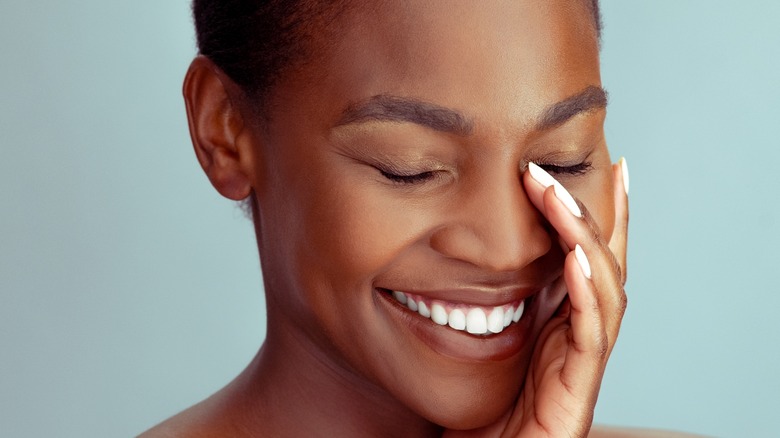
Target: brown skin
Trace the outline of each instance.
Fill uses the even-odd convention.
[[[611,164],[603,134],[604,108],[596,106],[548,127],[539,123],[554,105],[601,85],[597,42],[590,13],[581,2],[554,1],[477,2],[448,0],[433,2],[390,2],[343,16],[332,44],[314,43],[329,50],[287,75],[275,86],[268,120],[256,116],[251,102],[233,82],[203,56],[193,61],[183,88],[197,157],[215,188],[231,200],[254,196],[258,206],[255,221],[267,296],[268,328],[265,344],[247,370],[218,394],[150,431],[149,436],[432,436],[472,429],[472,436],[585,436],[588,432],[604,368],[616,339],[625,306],[624,284],[627,204],[619,169]],[[482,304],[518,290],[534,290],[527,331],[510,339],[519,347],[483,357],[455,357],[422,341],[409,327],[448,331],[392,305],[378,288],[412,291],[452,291],[453,301]],[[469,126],[468,132],[444,132],[418,122],[344,119],[344,110],[383,94],[421,101],[459,113]],[[590,163],[583,174],[552,173],[578,199],[585,218],[573,217],[549,188],[545,189],[524,170],[530,161],[561,166]],[[432,172],[433,177],[402,185],[387,178],[377,168],[405,174]],[[594,270],[588,280],[568,249],[581,244]],[[457,341],[478,353],[478,339],[461,332]]]

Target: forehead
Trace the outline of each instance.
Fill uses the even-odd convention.
[[[509,1],[434,0],[430,1],[401,1],[365,2],[340,18],[336,32],[327,32],[328,44],[316,44],[325,52],[306,67],[309,74],[305,81],[289,81],[291,91],[305,89],[306,101],[320,107],[318,116],[325,125],[338,118],[339,111],[351,103],[384,94],[413,97],[463,111],[478,118],[507,121],[515,125],[532,119],[547,107],[590,86],[600,85],[597,36],[592,13],[586,2],[565,0],[521,0]]]

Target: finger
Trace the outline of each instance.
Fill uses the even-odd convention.
[[[598,302],[592,283],[585,275],[589,269],[587,259],[582,261],[581,248],[577,246],[567,255],[564,264],[564,278],[569,288],[567,324],[551,327],[552,332],[545,339],[540,353],[542,358],[548,347],[563,359],[560,366],[554,366],[554,361],[550,361],[542,370],[537,383],[537,398],[532,402],[535,411],[533,416],[546,432],[553,436],[582,436],[590,425],[605,366],[609,342],[606,337]],[[537,436],[529,431],[528,436]]]
[[[536,203],[541,198],[541,211],[569,248],[573,248],[579,244],[588,255],[592,269],[594,286],[601,306],[601,313],[605,316],[607,332],[612,345],[617,336],[625,309],[626,299],[622,286],[621,271],[612,252],[601,238],[596,225],[593,221],[584,205],[577,203],[567,190],[541,168],[529,163],[530,184],[537,184],[536,187],[528,187],[529,197]],[[544,185],[549,186],[542,191]]]
[[[591,256],[591,261],[598,281],[604,280],[608,282],[620,272],[616,267],[615,258],[610,249],[603,240],[598,227],[590,216],[585,206],[577,202],[565,188],[543,169],[533,163],[529,163],[529,171],[523,176],[529,198],[550,223],[568,248],[572,248],[579,243]]]
[[[627,274],[627,242],[629,217],[628,198],[628,193],[629,181],[627,164],[625,158],[621,158],[618,162],[612,166],[614,185],[615,221],[613,232],[608,246],[614,255],[621,268],[621,281],[625,285]]]
[[[558,184],[556,180],[545,171],[538,172],[539,168],[536,164],[531,162],[529,165],[529,172],[525,172],[523,176],[523,182],[526,188],[526,192],[533,205],[545,216],[547,216],[546,208],[543,199],[545,189],[553,185]],[[572,249],[559,235],[556,239],[564,254],[566,254]],[[537,169],[536,173],[533,169]]]
[[[596,394],[600,383],[600,377],[610,350],[610,345],[600,307],[599,299],[591,279],[592,271],[588,257],[580,245],[576,245],[574,251],[567,255],[564,268],[564,277],[569,289],[571,334],[570,343],[571,348],[567,353],[561,376],[563,383],[580,398],[588,399]]]
[[[569,294],[552,319],[546,325],[539,337],[528,379],[521,394],[520,415],[513,415],[506,429],[508,436],[585,436],[593,419],[593,413],[610,348],[603,317],[594,284],[591,280],[593,272],[589,258],[577,244],[574,250],[565,257],[562,280],[566,283]]]
[[[626,306],[626,298],[621,277],[622,271],[611,251],[599,235],[597,226],[593,222],[585,206],[579,205],[580,211],[582,217],[578,218],[566,207],[560,199],[561,194],[547,188],[543,196],[548,219],[553,227],[557,230],[560,237],[570,248],[580,247],[587,256],[591,273],[589,283],[594,295],[598,313],[603,321],[604,329],[608,339],[607,348],[607,353],[609,356],[617,338]],[[574,286],[571,282],[575,278],[564,276],[571,297]],[[568,256],[577,256],[574,252]]]
[[[594,271],[595,281],[608,283],[613,280],[619,279],[619,273],[613,255],[600,235],[599,228],[593,221],[585,206],[577,202],[568,191],[541,168],[536,167],[536,171],[541,173],[541,188],[546,184],[551,184],[544,189],[536,188],[528,191],[532,202],[539,202],[539,208],[565,245],[569,248],[574,248],[578,243],[590,254],[590,261]],[[532,177],[533,184],[539,184],[536,177]],[[535,165],[530,164],[528,169],[533,169]],[[604,288],[608,290],[613,288]]]
[[[543,171],[541,172],[537,169],[541,169],[535,163],[529,162],[528,167],[528,171],[524,172],[522,179],[523,179],[523,183],[526,188],[526,192],[532,204],[546,217],[547,214],[543,200],[543,195],[545,190],[556,182],[548,173]]]

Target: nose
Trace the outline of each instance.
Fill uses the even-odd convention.
[[[461,191],[456,202],[450,208],[450,220],[431,235],[430,244],[432,248],[446,257],[461,260],[488,271],[501,272],[520,270],[548,252],[551,247],[551,237],[544,225],[545,220],[541,214],[531,203],[522,185],[521,175],[518,171],[502,174],[494,173],[470,184],[468,190]]]

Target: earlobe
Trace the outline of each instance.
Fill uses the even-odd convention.
[[[187,72],[183,86],[183,91],[187,112],[190,133],[197,158],[211,183],[221,195],[233,200],[241,200],[249,196],[252,190],[253,149],[250,144],[246,144],[251,136],[244,135],[246,130],[241,111],[235,101],[239,88],[206,57],[198,56],[192,62]]]

